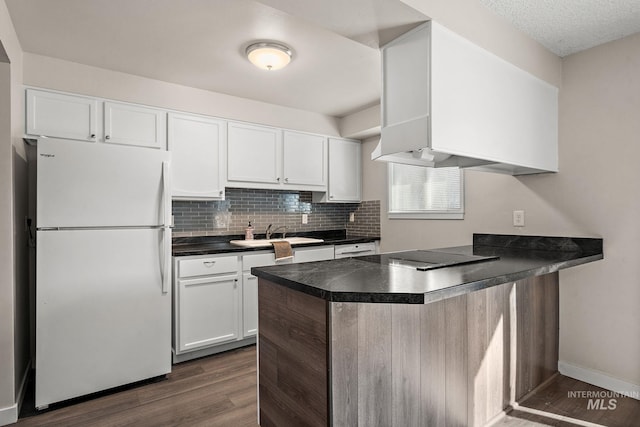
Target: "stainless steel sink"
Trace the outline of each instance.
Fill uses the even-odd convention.
[[[323,239],[310,238],[306,237],[290,237],[286,238],[268,239],[244,240],[233,240],[228,243],[238,246],[255,248],[256,247],[270,247],[272,242],[284,241],[288,242],[293,245],[294,244],[298,245],[303,244],[320,243],[324,241]]]

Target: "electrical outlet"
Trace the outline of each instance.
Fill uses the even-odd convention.
[[[304,213],[306,214],[302,214],[302,224],[308,224],[308,214]]]
[[[355,214],[354,212],[350,212],[349,217],[349,222],[355,222]]]
[[[516,227],[524,227],[525,225],[525,211],[523,210],[514,210],[513,213],[513,226]]]

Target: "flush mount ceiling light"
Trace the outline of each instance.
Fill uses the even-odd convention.
[[[271,70],[275,70],[283,68],[291,62],[292,50],[287,46],[279,43],[269,42],[257,42],[250,45],[246,48],[246,55],[250,62],[260,69]]]

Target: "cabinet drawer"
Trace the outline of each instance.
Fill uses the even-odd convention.
[[[238,256],[226,256],[224,257],[213,257],[184,260],[179,261],[178,269],[178,274],[180,278],[228,273],[236,273],[238,270]]]
[[[363,243],[348,245],[340,245],[335,247],[335,259],[341,258],[358,256],[369,255],[374,255],[376,250],[375,243],[371,242],[369,243]]]
[[[242,261],[242,265],[243,271],[248,271],[254,267],[261,267],[274,265],[276,264],[275,257],[275,253],[263,253],[265,254],[260,254],[244,255]]]
[[[334,246],[322,246],[324,247],[302,248],[298,248],[294,249],[294,262],[297,263],[319,261],[326,260],[330,260],[334,259]]]

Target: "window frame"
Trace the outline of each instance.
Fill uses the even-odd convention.
[[[388,219],[394,220],[399,219],[412,219],[451,220],[463,220],[465,212],[465,201],[464,170],[460,167],[460,193],[461,205],[459,209],[451,210],[428,210],[406,211],[391,211],[392,177],[392,170],[394,163],[389,162],[387,166],[387,211]],[[414,165],[406,165],[410,166]]]

